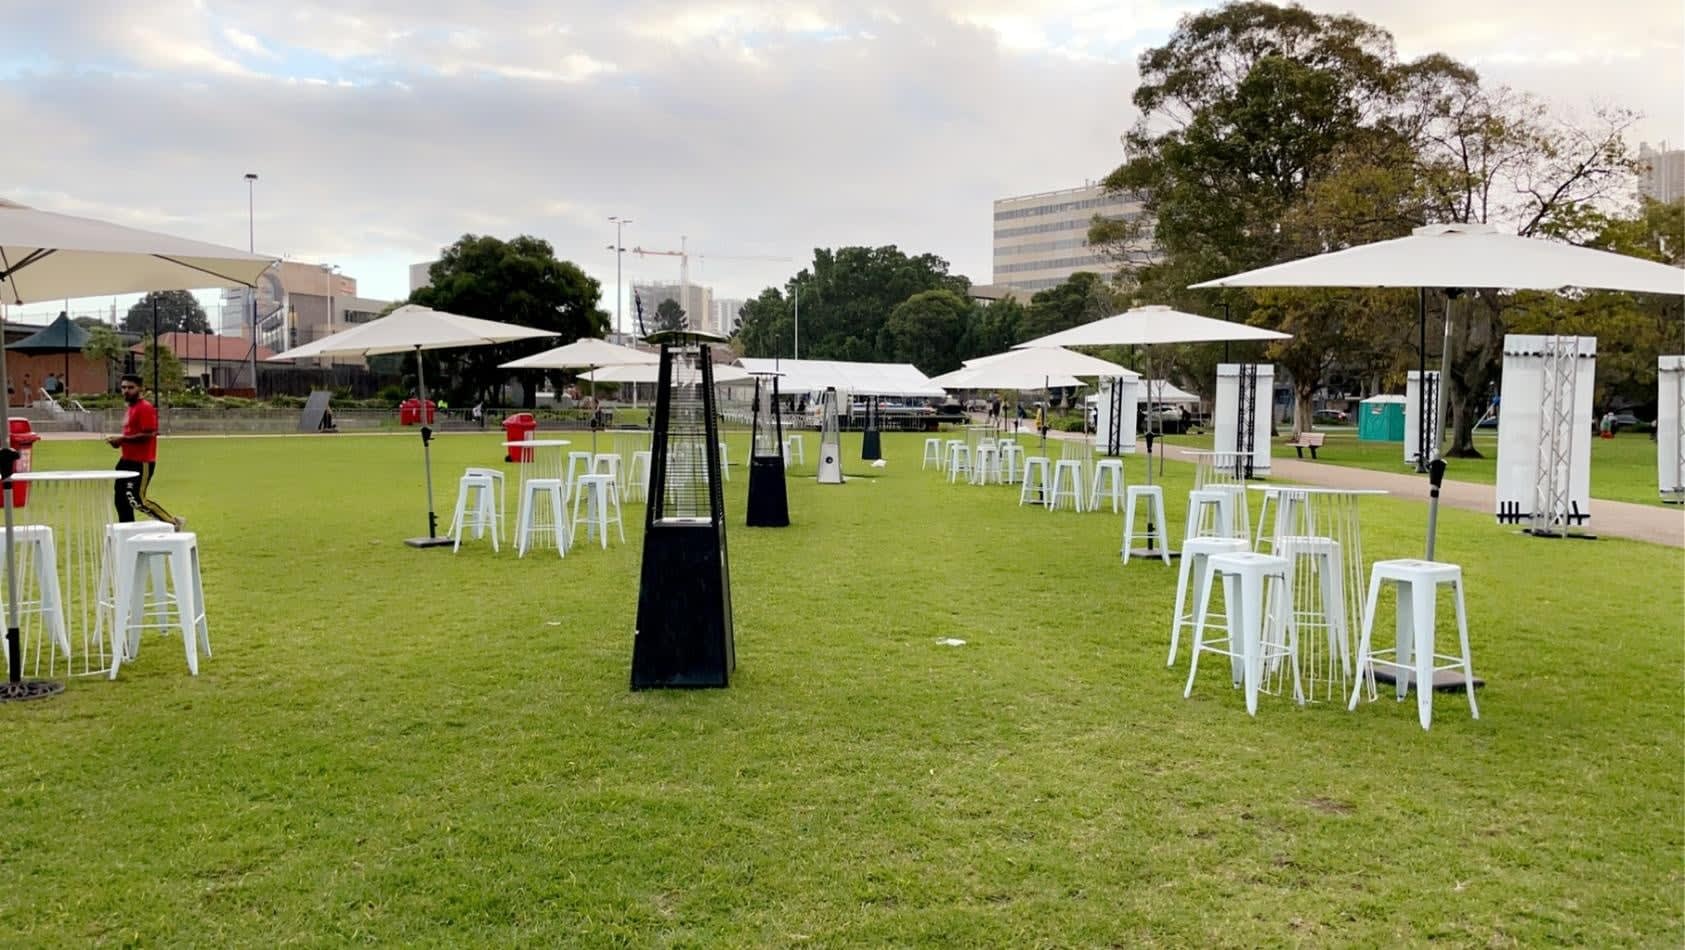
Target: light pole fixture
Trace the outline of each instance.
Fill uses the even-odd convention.
[[[611,216],[607,219],[616,224],[616,241],[610,248],[616,252],[616,289],[615,330],[617,337],[623,335],[622,318],[622,301],[623,297],[622,282],[622,256],[625,249],[623,245],[622,230],[624,226],[633,223],[631,219],[627,219],[619,216]]]

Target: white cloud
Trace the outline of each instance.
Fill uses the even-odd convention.
[[[0,196],[245,246],[245,171],[259,171],[256,229],[262,248],[343,263],[372,295],[404,292],[403,260],[423,260],[466,231],[539,234],[612,287],[611,213],[633,217],[626,243],[676,249],[683,234],[697,253],[788,256],[806,261],[814,246],[880,242],[941,254],[978,281],[990,277],[990,200],[1003,195],[1067,187],[1106,174],[1119,158],[1117,136],[1132,120],[1133,59],[1195,5],[1182,0],[917,0],[872,6],[817,0],[781,5],[765,0],[638,0],[557,4],[550,0],[296,0],[292,2],[80,0],[74,16],[47,2],[25,2],[0,41],[0,125],[21,140],[56,143],[53,149],[13,149],[0,169]],[[1556,0],[1472,8],[1465,0],[1306,0],[1315,9],[1353,12],[1393,30],[1406,56],[1440,49],[1478,65],[1488,76],[1570,106],[1596,101],[1638,107],[1652,116],[1634,138],[1684,138],[1678,4],[1635,0],[1615,11]],[[713,282],[721,296],[749,296],[797,266],[705,259],[693,263],[693,278]],[[675,261],[626,257],[626,278],[676,274]],[[8,61],[48,64],[6,71]]]

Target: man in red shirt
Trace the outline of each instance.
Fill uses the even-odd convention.
[[[158,422],[156,408],[142,396],[142,378],[134,374],[125,374],[121,379],[120,390],[128,407],[125,417],[122,436],[107,437],[107,443],[121,451],[116,470],[136,473],[138,477],[116,480],[114,503],[120,522],[135,521],[135,508],[139,508],[158,520],[170,523],[179,531],[184,525],[185,520],[171,515],[148,496],[151,480],[156,464]]]

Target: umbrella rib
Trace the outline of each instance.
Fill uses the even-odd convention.
[[[21,305],[22,301],[15,284],[14,276],[16,272],[33,263],[54,253],[56,249],[42,248],[37,248],[24,257],[17,265],[13,266],[5,255],[3,249],[0,249],[0,279],[8,283],[12,289],[12,295],[16,304]]]
[[[239,284],[244,287],[255,288],[255,283],[246,281],[229,275],[223,274],[209,268],[201,267],[167,255],[152,255],[158,259],[223,280],[228,280]]]

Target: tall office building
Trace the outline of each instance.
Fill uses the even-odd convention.
[[[1135,220],[1145,214],[1141,196],[1132,194],[1108,194],[1102,185],[1090,183],[1078,188],[998,199],[994,202],[993,285],[1027,294],[1056,286],[1078,271],[1110,273],[1117,265],[1088,245],[1087,233],[1095,214],[1108,218]]]
[[[408,274],[409,292],[413,293],[418,290],[429,285],[430,281],[430,267],[438,261],[426,261],[410,265]]]
[[[739,319],[739,312],[746,301],[741,299],[723,298],[714,301],[713,305],[714,313],[713,329],[722,335],[729,336],[733,333]]]
[[[1665,140],[1659,150],[1651,149],[1648,143],[1641,143],[1639,149],[1638,189],[1641,194],[1665,203],[1685,199],[1685,149],[1669,149]]]
[[[656,311],[662,302],[669,299],[676,301],[685,312],[688,328],[716,332],[712,291],[709,287],[693,283],[688,286],[688,299],[683,295],[681,284],[674,282],[646,282],[634,281],[631,286],[643,308],[644,332],[654,332],[656,328]],[[626,314],[627,332],[638,333],[638,328],[635,324],[635,308],[629,306]]]

